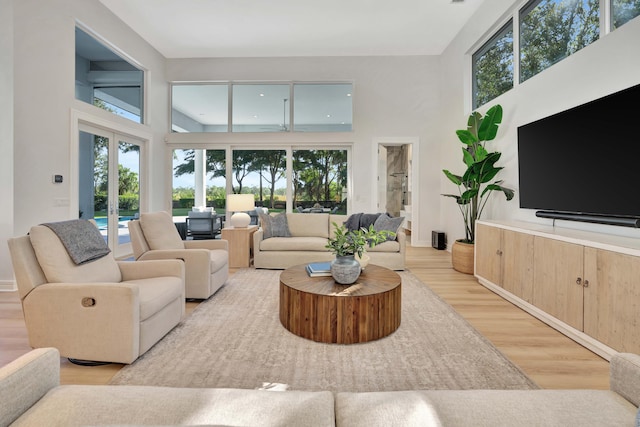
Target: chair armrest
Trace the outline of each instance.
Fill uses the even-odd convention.
[[[122,274],[122,280],[125,281],[157,277],[172,276],[179,277],[184,279],[184,263],[176,257],[171,257],[167,259],[136,261],[119,261],[117,262]]]
[[[219,249],[228,251],[228,244],[227,240],[217,239],[210,239],[206,240],[190,240],[184,241],[185,249],[203,249],[212,250]]]
[[[70,314],[68,305],[73,305],[73,310],[82,308],[82,299],[86,297],[94,298],[97,302],[115,304],[116,311],[129,313],[134,307],[137,312],[139,304],[139,290],[136,285],[125,282],[114,283],[110,282],[86,282],[84,283],[48,283],[39,286],[31,292],[23,302],[25,308],[39,304],[43,304],[43,312],[53,313],[62,312]],[[115,318],[118,314],[112,313]]]
[[[195,282],[209,282],[211,273],[211,251],[208,249],[176,249],[174,250],[153,250],[145,253],[139,260],[163,260],[170,259],[181,260],[184,265],[184,280],[186,288]]]
[[[610,365],[610,389],[623,397],[636,406],[640,406],[640,355],[628,353],[617,353],[611,358]]]
[[[254,251],[259,251],[260,247],[260,243],[263,239],[264,235],[264,231],[261,227],[257,229],[255,233],[253,233],[253,245]]]
[[[396,239],[398,242],[400,246],[400,253],[405,253],[406,247],[406,234],[405,232],[401,227],[396,234]]]
[[[140,330],[140,290],[136,284],[124,282],[100,282],[98,283],[49,283],[41,285],[31,291],[23,301],[23,309],[29,335],[29,342],[32,347],[56,347],[62,356],[90,360],[100,360],[130,363],[139,356]]]
[[[191,262],[203,262],[208,265],[210,258],[210,249],[171,249],[169,250],[152,250],[147,252],[140,257],[139,261],[158,260],[180,260],[186,263]]]
[[[4,426],[9,425],[17,419],[44,396],[49,391],[60,384],[60,354],[55,348],[40,348],[29,352],[6,365],[0,369],[0,399],[3,409],[0,413],[0,425]]]

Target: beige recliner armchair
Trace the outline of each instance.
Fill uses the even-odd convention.
[[[185,312],[184,295],[184,262],[173,260],[143,262],[117,262],[111,253],[89,262],[76,264],[59,238],[49,227],[41,225],[31,228],[29,235],[9,239],[8,243],[30,343],[33,348],[56,347],[64,357],[88,361],[131,363],[144,353],[180,322]]]
[[[173,222],[172,218],[166,211],[148,213],[142,213],[139,220],[133,220],[128,223],[135,260],[182,259],[185,264],[185,292],[186,298],[195,299],[207,299],[212,295],[226,282],[229,273],[228,262],[228,242],[224,240],[182,240]]]

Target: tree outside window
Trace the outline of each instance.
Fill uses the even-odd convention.
[[[597,40],[600,32],[599,11],[599,0],[537,0],[531,2],[520,11],[520,81],[523,82],[559,61]]]
[[[499,30],[492,38],[473,54],[472,58],[473,68],[473,105],[474,109],[488,102],[512,88],[514,79],[513,74],[513,24],[510,20],[509,23]]]
[[[613,29],[617,28],[634,18],[640,15],[640,0],[611,0],[611,11],[612,15],[611,20]]]

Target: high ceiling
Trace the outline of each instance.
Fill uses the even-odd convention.
[[[302,0],[99,0],[110,10],[167,58],[230,57],[343,56],[414,55],[438,55],[443,51],[484,0],[326,0],[322,1]]]

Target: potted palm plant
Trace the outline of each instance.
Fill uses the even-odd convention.
[[[451,173],[448,169],[442,170],[448,179],[458,187],[458,194],[443,194],[443,196],[454,198],[463,218],[466,237],[455,241],[452,250],[452,262],[454,269],[471,275],[474,271],[473,258],[474,254],[475,232],[476,221],[480,218],[490,196],[494,191],[502,192],[508,201],[514,197],[514,190],[504,187],[501,180],[494,180],[499,171],[504,168],[495,166],[501,156],[501,152],[489,152],[486,146],[487,142],[495,139],[503,112],[501,105],[497,104],[489,109],[484,116],[477,112],[473,112],[468,118],[467,129],[455,131],[463,145],[462,152],[466,170],[462,176]]]
[[[365,257],[364,253],[367,246],[372,247],[379,243],[386,241],[388,237],[391,238],[395,237],[395,233],[391,231],[376,231],[372,224],[368,229],[364,228],[348,231],[344,225],[339,225],[333,222],[334,229],[334,237],[328,239],[328,243],[325,247],[337,257],[331,263],[331,272],[334,279],[337,283],[344,284],[350,284],[356,281],[361,271],[362,261],[357,260],[356,257],[361,260]]]

